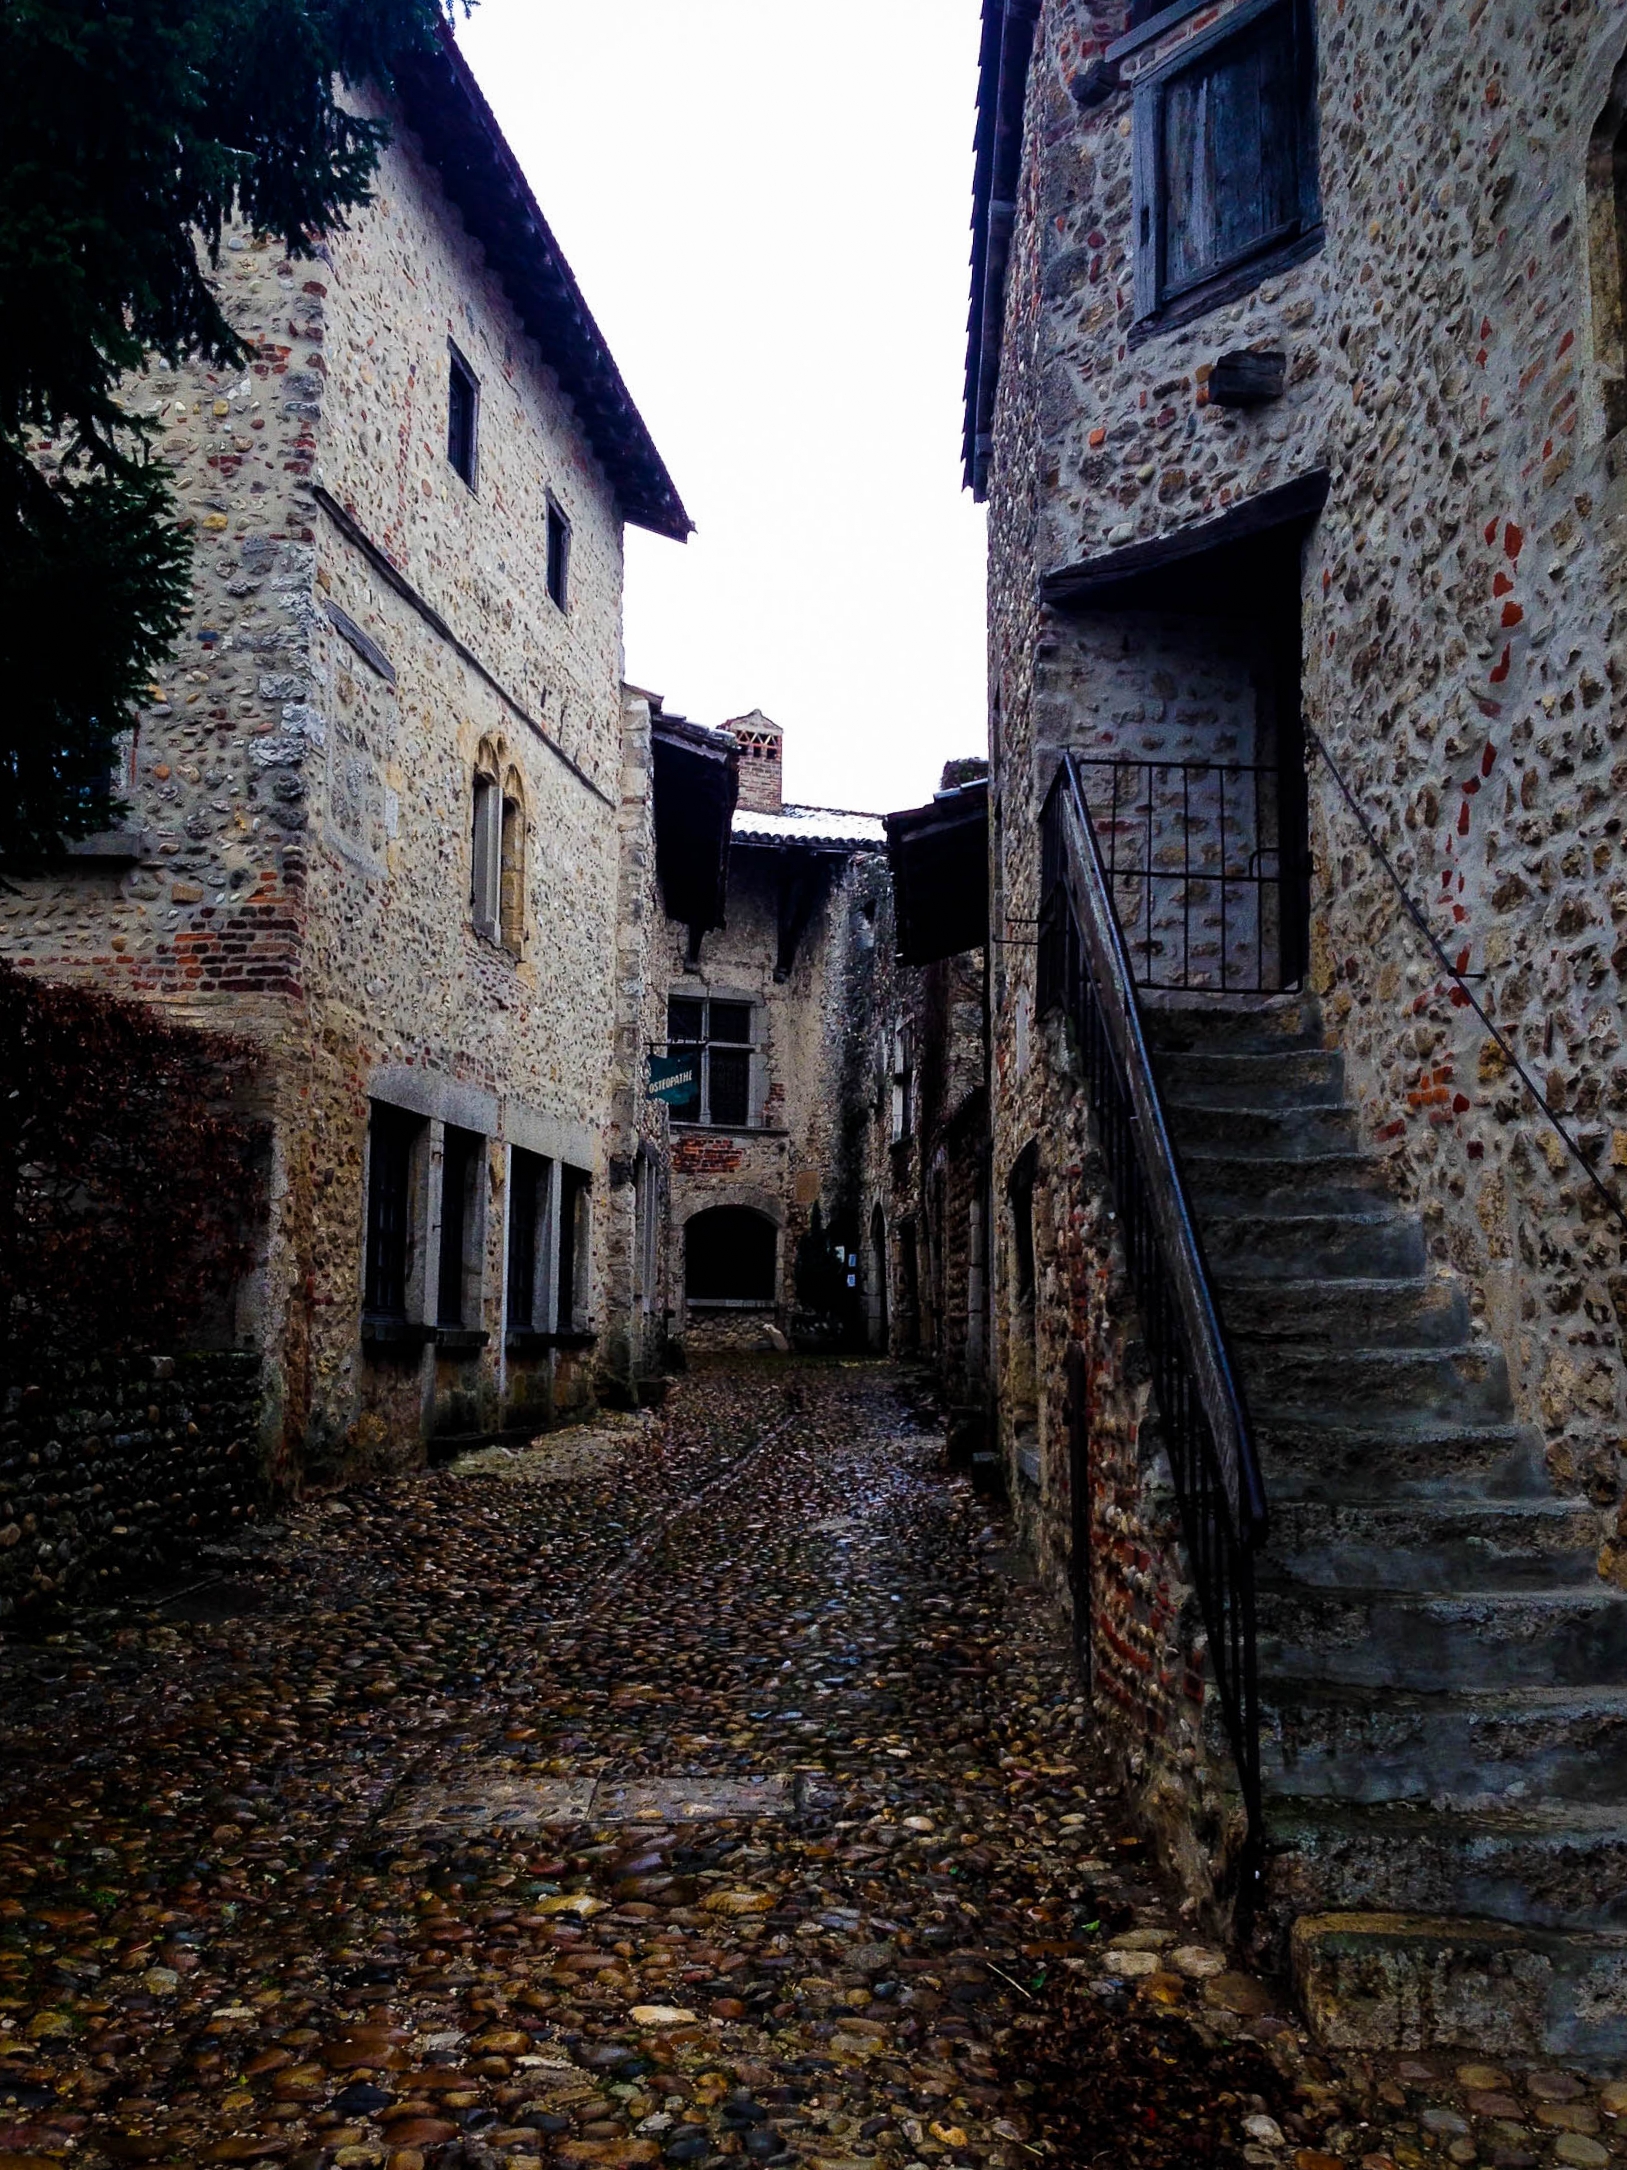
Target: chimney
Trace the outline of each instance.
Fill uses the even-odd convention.
[[[757,709],[749,714],[726,722],[723,728],[735,738],[740,748],[738,807],[758,812],[780,812],[783,805],[782,774],[783,735],[781,728]]]

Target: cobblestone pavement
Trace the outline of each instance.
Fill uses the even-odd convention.
[[[1332,2061],[1315,2056],[1271,1993],[1196,1934],[1135,1840],[1091,1750],[1076,1678],[990,1507],[942,1471],[941,1444],[886,1366],[778,1363],[691,1376],[663,1417],[622,1418],[296,1512],[161,1605],[132,1603],[0,1658],[0,2170],[288,2161],[293,2170],[542,2170],[545,2164],[995,2165],[1197,2163],[1603,2165],[1626,2154],[1627,2090],[1588,2076],[1441,2059]]]

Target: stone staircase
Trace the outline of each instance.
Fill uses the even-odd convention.
[[[1289,1945],[1299,1986],[1322,2033],[1345,2046],[1467,2046],[1611,2060],[1627,2052],[1627,1598],[1596,1578],[1603,1517],[1585,1501],[1554,1495],[1536,1431],[1515,1421],[1504,1353],[1474,1330],[1462,1283],[1428,1263],[1421,1222],[1388,1194],[1381,1162],[1360,1147],[1339,1053],[1327,1048],[1315,1004],[1285,998],[1246,1010],[1149,1009],[1147,1022],[1165,1101],[1260,1445],[1273,1520],[1258,1576],[1264,1760],[1271,1851],[1264,1921]]]

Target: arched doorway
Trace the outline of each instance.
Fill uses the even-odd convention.
[[[762,1213],[744,1206],[722,1206],[696,1213],[685,1226],[685,1298],[689,1305],[773,1309],[777,1300],[777,1263],[778,1231],[774,1222]]]
[[[870,1227],[870,1254],[867,1296],[868,1336],[871,1350],[884,1355],[889,1349],[888,1259],[887,1231],[883,1210],[879,1202],[873,1208]]]

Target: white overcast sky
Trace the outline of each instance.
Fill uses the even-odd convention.
[[[830,0],[813,10],[768,0],[483,0],[459,38],[537,194],[700,532],[684,546],[629,532],[626,675],[704,724],[760,707],[785,727],[788,798],[881,811],[930,797],[946,757],[986,750],[982,514],[960,490],[960,392],[964,354],[978,0]]]

